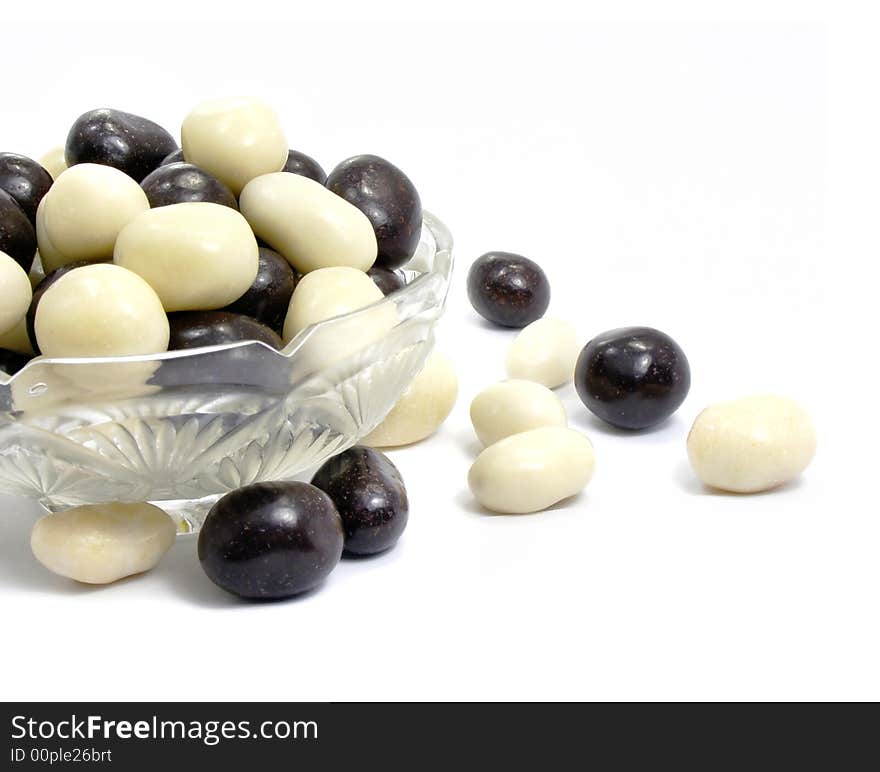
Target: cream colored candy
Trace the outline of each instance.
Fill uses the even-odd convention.
[[[505,358],[506,371],[510,378],[522,379],[536,382],[552,389],[572,381],[575,366],[581,347],[573,325],[560,319],[545,317],[533,322],[521,330],[509,348]]]
[[[78,507],[61,513],[46,515],[35,523],[31,536],[31,547],[36,559],[52,572],[84,583],[104,584],[152,569],[173,544],[176,534],[176,527],[172,519],[162,510],[148,503],[110,503]]]
[[[749,493],[771,489],[792,480],[807,468],[815,453],[817,438],[813,423],[807,412],[791,399],[772,395],[756,395],[711,405],[698,415],[687,438],[687,449],[690,462],[695,472],[706,485],[732,492]]]
[[[473,400],[470,407],[471,420],[478,438],[485,447],[509,436],[545,426],[567,426],[567,416],[561,400],[547,387],[527,380],[509,380],[494,384],[482,390]]]
[[[54,180],[58,178],[60,174],[68,168],[65,156],[65,147],[61,145],[51,149],[38,159],[38,163],[47,171]]]
[[[251,97],[233,97],[207,101],[194,108],[184,120],[181,131],[182,145],[186,161],[206,170],[225,184],[237,196],[251,179],[263,174],[280,171],[288,159],[288,143],[275,110],[265,102]]]
[[[23,317],[17,325],[4,334],[0,335],[0,349],[4,349],[31,356],[35,355],[27,330],[26,319]]]
[[[290,341],[297,333],[311,324],[361,308],[382,299],[384,295],[368,275],[357,269],[345,267],[329,267],[314,271],[302,277],[295,289],[291,299],[283,330],[285,344]]]
[[[136,274],[124,268],[110,264],[97,264],[72,270],[57,280],[41,297],[35,319],[35,332],[41,352],[48,357],[120,356],[157,353],[167,350],[169,339],[168,320],[159,298],[150,286]]]
[[[484,449],[471,467],[468,477],[469,487],[479,503],[489,510],[503,514],[521,514],[540,511],[580,492],[592,478],[595,464],[593,446],[585,436],[574,430],[562,427],[543,427],[507,437]]]
[[[30,270],[28,276],[33,289],[36,289],[37,285],[45,278],[45,273],[39,251],[36,253]]]
[[[261,176],[248,183],[240,197],[240,208],[256,235],[285,257],[296,269],[303,273],[333,266],[346,266],[366,271],[373,265],[377,254],[376,236],[369,219],[357,208],[319,183],[303,176],[285,172]]]
[[[15,260],[4,252],[0,252],[0,335],[4,335],[14,330],[23,319],[31,302],[32,288],[28,275]]]
[[[450,359],[434,350],[429,356],[423,369],[415,378],[395,406],[386,417],[361,443],[373,447],[384,447],[408,445],[428,437],[436,431],[450,413],[456,401],[458,385],[454,367]]]
[[[232,303],[248,290],[256,277],[259,262],[257,242],[245,219],[234,209],[214,203],[192,202],[171,205],[149,210],[131,221],[118,236],[113,262],[138,274],[154,288],[167,311],[218,309]]]
[[[116,239],[122,228],[139,214],[149,209],[149,203],[143,190],[130,176],[112,167],[87,163],[73,166],[61,174],[38,205],[36,231],[40,254],[45,274],[66,263],[83,260],[94,261],[108,260],[112,257]]]

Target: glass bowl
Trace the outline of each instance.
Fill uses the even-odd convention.
[[[357,443],[382,420],[423,365],[434,344],[434,328],[443,311],[452,268],[452,236],[440,221],[425,211],[419,249],[405,268],[407,286],[368,307],[315,324],[301,332],[281,351],[253,341],[145,356],[104,358],[36,358],[12,378],[0,372],[0,491],[36,499],[49,511],[108,501],[152,501],[176,518],[181,532],[198,530],[210,506],[225,492],[258,481],[288,479]]]

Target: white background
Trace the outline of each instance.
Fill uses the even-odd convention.
[[[86,109],[106,105],[146,115],[176,131],[189,106],[209,96],[252,92],[273,101],[284,118],[291,146],[316,156],[328,169],[347,156],[370,151],[387,157],[409,172],[428,207],[449,225],[456,239],[457,269],[439,345],[457,361],[461,395],[452,416],[432,440],[390,454],[406,478],[411,502],[410,525],[396,550],[373,560],[344,561],[318,592],[281,604],[244,605],[216,588],[200,571],[192,539],[179,541],[155,572],[100,589],[81,586],[47,573],[31,556],[27,537],[39,510],[27,502],[0,496],[0,696],[6,699],[384,700],[395,699],[859,699],[880,697],[877,504],[864,486],[875,464],[876,314],[866,325],[849,320],[859,288],[872,290],[876,246],[855,236],[876,227],[876,71],[858,59],[875,38],[868,20],[799,21],[752,7],[755,23],[725,15],[691,23],[683,13],[666,22],[476,21],[209,23],[156,15],[154,23],[22,22],[4,38],[4,57],[17,66],[4,83],[1,148],[37,156],[64,140],[69,123]],[[654,431],[629,436],[600,424],[581,406],[571,386],[560,391],[573,425],[590,435],[597,452],[597,474],[584,495],[542,514],[494,517],[474,506],[464,479],[477,449],[466,411],[479,388],[503,377],[503,354],[514,333],[489,328],[468,307],[463,284],[469,261],[490,248],[522,252],[544,265],[554,289],[550,313],[574,321],[584,341],[605,329],[632,324],[657,326],[676,338],[690,357],[694,387],[678,415]],[[810,409],[820,430],[820,451],[803,480],[773,493],[747,497],[711,494],[690,474],[683,443],[692,418],[711,401],[768,389],[793,396]]]

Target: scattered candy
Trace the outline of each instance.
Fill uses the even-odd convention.
[[[27,274],[16,260],[0,251],[0,335],[5,335],[18,326],[25,315],[31,302],[32,288]]]
[[[238,200],[240,208],[256,235],[288,260],[294,268],[303,273],[326,267],[345,266],[365,271],[375,262],[377,250],[376,239],[370,222],[362,212],[315,181],[299,175],[281,172],[260,176],[247,184]]]
[[[326,578],[340,560],[343,548],[343,529],[341,519],[330,497],[314,486],[299,482],[265,482],[252,484],[226,494],[212,507],[199,533],[198,556],[205,573],[214,583],[231,593],[247,599],[280,599],[290,597],[311,589]]]
[[[791,399],[770,395],[756,395],[711,405],[698,415],[687,438],[687,450],[691,465],[698,476],[705,484],[726,491],[741,493],[753,493],[775,488],[797,477],[808,467],[815,453],[817,441],[815,426],[806,411]]]
[[[88,584],[107,584],[128,576],[145,572],[153,568],[170,548],[176,536],[175,522],[159,508],[147,503],[111,503],[82,506],[59,513],[46,515],[36,522],[31,535],[31,548],[37,560],[54,573]]]
[[[83,260],[94,261],[108,260],[112,258],[117,237],[122,229],[138,215],[150,209],[148,199],[138,183],[129,176],[113,167],[87,163],[71,167],[60,175],[41,202],[37,214],[37,236],[43,268],[47,272],[67,263]]]
[[[491,252],[483,255],[472,264],[467,277],[467,291],[472,306],[479,314],[494,324],[506,327],[522,328],[543,316],[549,304],[550,296],[550,285],[542,269],[534,262],[522,256],[505,252]]]
[[[40,352],[50,357],[120,356],[157,353],[167,350],[169,338],[169,324],[160,300],[150,285],[133,272],[113,264],[95,264],[72,270],[59,278],[43,294],[36,312],[35,330]]]
[[[425,365],[383,421],[360,442],[365,445],[373,447],[387,447],[408,445],[426,438],[434,433],[448,416],[454,406],[458,390],[458,384],[454,367],[450,359],[434,350],[428,358]]]
[[[196,166],[185,163],[174,163],[160,166],[144,178],[141,185],[152,208],[187,202],[206,202],[219,204],[235,209],[239,208],[235,197],[227,187],[213,176]]]
[[[271,106],[255,98],[242,97],[216,99],[199,104],[184,119],[181,132],[185,160],[207,171],[226,185],[234,195],[239,195],[247,183],[256,177],[281,170],[288,159],[288,145],[277,115]]]
[[[378,247],[377,264],[385,268],[394,269],[404,265],[413,255],[420,239],[422,218],[422,209],[419,194],[410,179],[398,168],[386,160],[374,155],[361,155],[343,161],[331,172],[326,181],[327,188],[353,205],[366,215],[373,227]]]
[[[146,118],[112,109],[91,110],[72,124],[65,148],[54,148],[37,162],[16,153],[0,153],[0,372],[13,375],[37,354],[53,357],[117,357],[256,340],[278,350],[310,325],[357,311],[352,317],[317,327],[296,355],[299,374],[317,373],[351,356],[344,368],[361,368],[399,320],[400,303],[378,301],[406,287],[408,273],[397,270],[414,256],[422,231],[420,194],[403,171],[377,155],[357,155],[338,164],[328,176],[316,159],[289,147],[275,110],[258,99],[244,97],[206,101],[185,116],[180,149],[169,132]],[[496,513],[538,512],[581,492],[593,476],[595,460],[590,439],[569,428],[563,403],[551,390],[573,380],[581,401],[602,420],[627,430],[652,427],[672,415],[688,396],[689,362],[676,342],[658,330],[641,326],[610,330],[581,348],[572,323],[543,316],[550,304],[550,284],[538,263],[511,252],[490,252],[475,260],[467,276],[467,294],[476,312],[501,327],[522,328],[505,353],[506,380],[483,389],[471,402],[470,417],[483,449],[471,467],[467,482],[480,505]],[[215,503],[198,537],[198,556],[208,577],[223,589],[247,599],[285,598],[315,588],[336,566],[342,553],[371,556],[395,546],[408,521],[408,495],[396,465],[373,448],[408,445],[432,435],[452,411],[459,387],[451,360],[435,351],[385,419],[356,446],[323,463],[309,485],[301,482],[259,482],[231,492]],[[756,396],[710,406],[697,417],[686,443],[691,465],[704,484],[742,494],[766,490],[791,481],[809,465],[816,448],[816,430],[803,408],[783,397]],[[170,547],[177,529],[169,516],[149,503],[85,506],[43,518],[34,526],[31,541],[36,558],[56,573],[89,583],[107,583],[152,568]],[[159,390],[149,380],[160,364],[145,360],[143,372],[74,366],[67,377],[92,398],[111,392],[130,398],[137,388]]]
[[[485,447],[509,436],[545,426],[567,426],[567,416],[561,400],[548,388],[537,383],[523,380],[509,380],[494,384],[482,390],[473,400],[470,407],[471,420],[477,437]]]
[[[524,328],[517,335],[507,352],[505,359],[506,372],[510,378],[533,381],[552,389],[571,382],[574,374],[575,364],[580,351],[580,346],[575,329],[570,323],[556,318],[544,317],[533,322]]]
[[[578,358],[574,380],[578,395],[586,407],[605,422],[623,429],[643,429],[656,425],[673,414],[685,400],[690,387],[690,368],[685,354],[674,340],[660,331],[646,327],[629,327],[608,331],[592,339],[583,349]]]
[[[507,437],[485,448],[471,467],[467,483],[478,502],[487,509],[500,514],[523,514],[541,511],[580,492],[592,478],[595,464],[592,444],[585,436],[572,429],[554,426],[540,428]]]
[[[232,208],[212,203],[199,202],[175,204],[145,211],[131,221],[117,237],[113,262],[138,274],[154,288],[167,311],[220,309],[237,300],[250,288],[257,275],[259,262],[257,242],[244,217]]]
[[[354,555],[372,555],[386,550],[394,546],[405,529],[408,518],[408,498],[402,478],[396,467],[384,454],[366,447],[356,446],[323,463],[310,483],[326,492],[333,502],[342,520],[345,552]]]

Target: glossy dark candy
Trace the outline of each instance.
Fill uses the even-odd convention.
[[[579,397],[589,410],[608,423],[624,429],[642,429],[656,425],[674,413],[686,398],[690,385],[690,370],[688,360],[679,345],[667,335],[655,329],[646,327],[629,327],[608,331],[590,341],[581,352],[576,364],[574,380]]]
[[[85,113],[76,120],[68,133],[65,149],[65,157],[69,166],[81,163],[93,163],[115,167],[140,182],[162,163],[163,159],[178,148],[177,143],[165,129],[148,119],[122,111],[106,108],[100,108]]]
[[[184,153],[182,148],[177,149],[165,157],[157,168],[174,163],[185,162]]]
[[[231,305],[227,306],[225,310],[254,318],[274,330],[281,330],[289,307],[291,297],[296,285],[301,277],[280,254],[267,247],[260,246],[258,272],[256,278],[248,291]]]
[[[13,375],[23,368],[32,357],[6,349],[0,348],[0,372],[5,373],[8,375]]]
[[[385,455],[368,447],[356,446],[323,463],[312,480],[312,484],[326,492],[333,501],[341,517],[345,534],[345,552],[354,555],[371,555],[388,549],[396,543],[406,527],[408,516],[408,502],[406,490],[399,471]]]
[[[281,348],[283,344],[279,335],[265,325],[248,316],[226,311],[187,311],[169,314],[170,335],[169,350],[176,350],[254,340],[263,342],[277,349]]]
[[[35,331],[35,321],[38,305],[43,295],[56,281],[69,272],[77,268],[95,264],[89,261],[75,261],[55,268],[41,280],[34,289],[30,305],[26,315],[26,325],[27,333],[34,351],[40,354]]]
[[[422,216],[422,209],[419,194],[410,179],[398,168],[386,160],[374,155],[360,155],[348,159],[339,164],[329,175],[325,186],[358,208],[367,216],[374,228],[378,245],[376,265],[391,269],[399,268],[412,257],[420,240]]]
[[[386,296],[392,292],[403,288],[406,284],[404,277],[401,273],[379,266],[373,265],[367,272],[373,281]]]
[[[16,201],[32,224],[35,224],[37,207],[53,183],[51,175],[37,162],[25,156],[13,153],[0,153],[0,188]]]
[[[199,533],[198,554],[203,570],[213,582],[229,592],[248,599],[279,599],[293,596],[315,587],[332,571],[340,559],[343,547],[343,531],[340,518],[329,496],[314,486],[300,482],[261,482],[227,493],[212,507]]]
[[[26,272],[30,271],[37,248],[37,242],[34,228],[24,211],[12,197],[4,191],[0,189],[0,250],[14,259]]]
[[[312,179],[323,185],[327,182],[327,176],[324,170],[316,160],[305,154],[295,150],[289,150],[288,159],[282,170]]]
[[[548,308],[550,297],[550,287],[546,276],[540,266],[528,258],[512,253],[496,251],[484,254],[473,263],[467,276],[467,288],[469,300],[476,311],[490,322],[506,327],[521,328],[542,317]]]
[[[187,202],[204,202],[220,204],[238,210],[237,199],[228,188],[212,175],[194,165],[182,162],[178,162],[160,166],[145,177],[141,184],[152,208]]]

